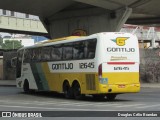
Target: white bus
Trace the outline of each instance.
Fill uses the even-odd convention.
[[[55,91],[60,93],[64,93],[65,97],[70,98],[74,98],[78,99],[85,95],[93,95],[93,97],[107,97],[108,100],[114,100],[117,95],[123,93],[135,93],[140,91],[139,72],[139,51],[138,40],[136,36],[128,33],[110,32],[106,32],[102,33],[99,33],[84,37],[75,37],[75,36],[63,38],[52,40],[39,44],[29,47],[25,47],[18,50],[17,61],[17,80],[16,78],[17,87],[22,88],[26,93],[30,90],[47,91]]]

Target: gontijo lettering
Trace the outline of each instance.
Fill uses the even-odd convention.
[[[107,52],[135,52],[135,48],[118,48],[112,47],[108,47],[107,50]]]
[[[55,70],[66,70],[73,69],[73,63],[59,63],[57,64],[52,64],[52,69]]]

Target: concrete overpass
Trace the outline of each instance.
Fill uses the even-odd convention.
[[[87,34],[91,34],[99,32],[108,31],[119,31],[122,26],[126,22],[128,18],[132,18],[127,22],[130,22],[135,23],[141,20],[146,20],[147,18],[147,24],[151,22],[152,20],[151,24],[154,24],[159,22],[160,10],[160,6],[159,8],[160,1],[158,0],[62,0],[33,0],[20,0],[0,0],[0,8],[14,11],[26,13],[35,15],[39,16],[43,24],[47,30],[51,38],[66,36],[73,34],[77,29],[85,30]]]
[[[1,14],[0,19],[0,32],[18,33],[28,34],[33,35],[39,35],[48,36],[48,34],[42,23],[38,20],[28,19],[16,17],[10,16],[2,16]]]

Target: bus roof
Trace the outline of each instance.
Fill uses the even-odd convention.
[[[95,38],[95,34],[97,37],[97,35],[104,34],[114,34],[112,33],[117,34],[127,34],[129,33],[119,32],[100,32],[102,33],[97,33],[87,36],[72,36],[59,38],[53,39],[52,40],[48,40],[40,42],[39,43],[32,46],[29,46],[21,48],[18,50],[29,48],[39,47],[52,43],[57,42],[64,41],[67,40],[65,41],[70,40],[74,40],[78,38],[89,37],[87,38],[92,38],[94,36]]]
[[[38,46],[42,46],[48,43],[51,43],[59,41],[68,40],[72,40],[78,38],[83,37],[85,36],[69,36],[67,37],[57,38],[55,39],[43,41],[36,44],[32,46],[29,46],[21,48],[19,50],[27,48],[38,47]]]
[[[48,40],[41,43],[42,44],[54,42],[59,41],[66,40],[70,40],[81,37],[79,36],[70,36],[68,37],[56,38],[57,39]]]

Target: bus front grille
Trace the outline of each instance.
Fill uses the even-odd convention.
[[[86,74],[86,89],[89,90],[96,90],[95,83],[95,74]]]

